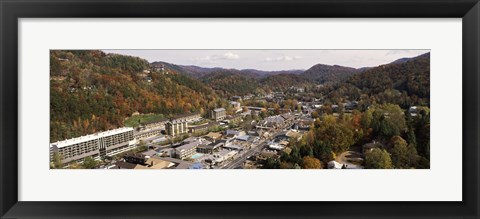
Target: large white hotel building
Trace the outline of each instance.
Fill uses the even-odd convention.
[[[87,157],[99,158],[105,156],[110,156],[130,150],[135,147],[134,129],[130,127],[125,127],[80,137],[56,142],[50,144],[50,160],[53,160],[53,153],[58,152],[62,159],[62,163],[69,163],[69,162],[81,160]]]

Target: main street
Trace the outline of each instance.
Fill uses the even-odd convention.
[[[276,129],[276,131],[272,136],[271,138],[263,140],[263,141],[256,145],[252,145],[251,149],[245,152],[239,157],[221,167],[220,169],[234,169],[242,166],[245,161],[251,156],[252,156],[257,153],[262,151],[267,146],[268,140],[275,139],[282,131],[282,129],[292,126],[292,122],[290,122],[286,124],[283,127]]]
[[[267,144],[265,141],[264,141],[251,149],[242,154],[240,157],[234,160],[222,167],[220,168],[223,169],[234,169],[241,166],[249,157],[254,155],[255,153],[259,152],[265,148]]]

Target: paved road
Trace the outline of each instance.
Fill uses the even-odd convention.
[[[267,140],[274,139],[283,131],[282,129],[289,127],[293,124],[289,123],[283,127],[278,129],[278,131],[274,134],[272,138],[267,139],[253,147],[249,150],[243,153],[240,157],[221,167],[220,169],[234,169],[242,166],[245,161],[251,156],[258,152],[261,152],[267,145]]]
[[[336,157],[336,161],[339,163],[348,165],[347,166],[347,169],[363,169],[364,167],[360,165],[350,162],[349,160],[363,160],[358,152],[352,151],[347,151],[343,153]],[[348,158],[348,156],[351,156],[356,158]]]
[[[265,148],[267,144],[266,142],[263,142],[261,143],[255,147],[254,147],[241,155],[240,157],[234,160],[222,167],[220,168],[223,169],[234,169],[241,166],[248,158],[258,152],[259,152]]]

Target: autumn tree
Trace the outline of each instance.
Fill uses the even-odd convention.
[[[315,136],[318,140],[320,144],[331,148],[333,152],[338,153],[346,151],[354,142],[354,135],[351,129],[347,127],[342,123],[337,121],[335,117],[328,115],[322,117],[322,122],[319,127],[316,131]]]
[[[302,162],[301,161],[302,168],[307,169],[322,169],[322,166],[320,160],[316,158],[308,156],[304,156],[306,157],[303,157]]]

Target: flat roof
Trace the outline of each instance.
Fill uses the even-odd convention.
[[[195,112],[193,113],[188,113],[176,115],[171,118],[173,119],[177,119],[187,117],[196,115],[200,116],[200,113],[199,112]]]
[[[59,141],[52,143],[51,142],[51,146],[56,146],[57,148],[61,148],[88,141],[97,139],[103,137],[111,136],[117,134],[123,133],[135,130],[131,127],[124,127],[116,129],[115,129],[97,133],[92,134],[75,138],[63,140],[64,141]]]

